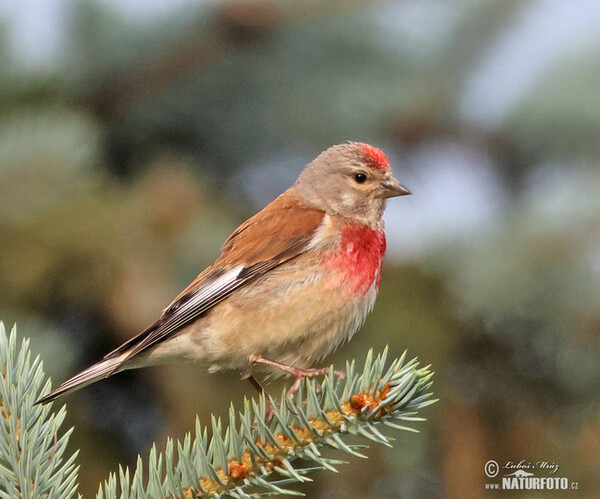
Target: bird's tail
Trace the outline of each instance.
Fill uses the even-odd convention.
[[[58,387],[47,395],[38,400],[35,404],[46,404],[62,396],[84,387],[97,381],[108,377],[113,374],[121,367],[124,360],[127,354],[122,354],[115,357],[103,360],[86,369],[70,379],[64,382]]]

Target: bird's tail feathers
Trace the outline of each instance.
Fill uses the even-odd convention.
[[[86,369],[75,376],[64,382],[58,387],[47,395],[38,400],[35,404],[46,404],[62,396],[89,385],[97,381],[108,377],[116,372],[121,367],[126,356],[126,353],[115,357],[103,360]]]

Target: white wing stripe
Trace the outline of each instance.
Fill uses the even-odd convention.
[[[175,315],[179,313],[185,314],[189,310],[201,305],[205,301],[213,296],[220,295],[224,290],[228,289],[230,285],[236,281],[244,267],[240,265],[231,269],[207,285],[197,291],[184,303],[175,311]]]
[[[174,331],[184,324],[200,314],[212,306],[216,300],[218,301],[245,282],[245,281],[237,279],[244,268],[243,266],[236,266],[205,286],[201,288],[191,295],[188,299],[172,312],[163,325],[158,328],[156,332],[160,331],[161,335]]]

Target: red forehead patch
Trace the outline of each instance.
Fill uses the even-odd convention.
[[[370,145],[366,144],[361,144],[361,149],[363,152],[369,166],[377,170],[390,170],[390,164],[388,159],[384,153],[379,149]]]

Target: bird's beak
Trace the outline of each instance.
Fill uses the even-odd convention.
[[[390,177],[382,181],[381,184],[382,188],[381,197],[385,198],[389,198],[399,196],[408,195],[412,194],[411,191],[398,182],[394,177],[390,176]]]

